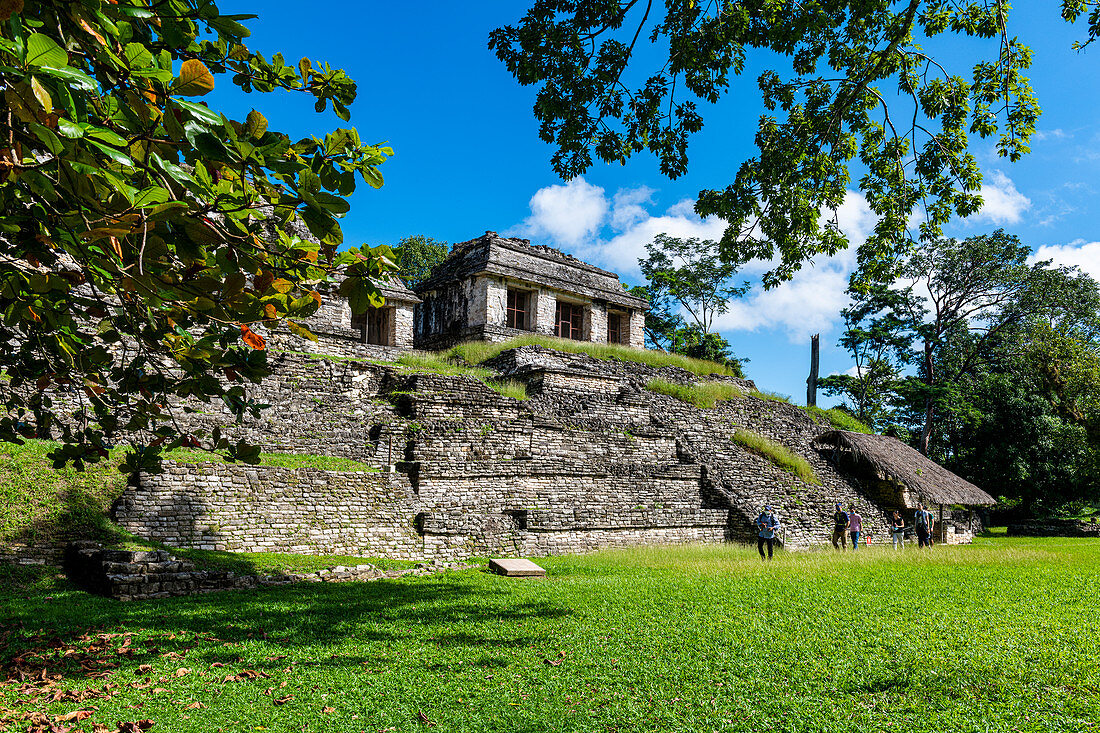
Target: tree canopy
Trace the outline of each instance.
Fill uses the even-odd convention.
[[[183,398],[224,400],[239,412],[260,408],[246,401],[242,383],[259,380],[267,371],[262,330],[284,324],[297,335],[312,336],[298,320],[310,315],[338,286],[357,312],[381,300],[370,279],[392,269],[389,249],[336,251],[343,239],[339,223],[359,178],[374,188],[383,185],[378,166],[392,153],[386,146],[365,144],[353,127],[295,141],[270,127],[260,110],[234,121],[198,100],[222,82],[248,92],[284,91],[312,96],[318,113],[330,108],[346,122],[357,86],[343,71],[306,59],[288,63],[279,52],[268,57],[246,46],[248,15],[223,15],[212,0],[35,0],[0,1],[0,78],[6,109],[0,113],[0,357],[5,414],[0,417],[0,439],[17,442],[30,435],[57,434],[67,445],[55,455],[56,461],[96,459],[119,432],[148,434],[148,446],[133,456],[128,468],[155,458],[160,449],[187,443],[254,461],[257,448],[213,435],[188,435],[172,422],[173,405]],[[68,419],[76,401],[80,420]]]
[[[432,269],[446,258],[449,252],[450,244],[422,235],[412,235],[401,239],[394,251],[398,268],[398,274],[405,283],[411,288],[428,278]]]
[[[998,0],[829,0],[807,3],[748,0],[709,2],[634,0],[535,0],[519,22],[493,30],[488,44],[521,84],[539,87],[534,108],[543,141],[554,144],[553,166],[565,178],[585,172],[595,160],[620,163],[645,150],[655,155],[663,173],[673,179],[687,172],[689,139],[704,127],[703,108],[729,94],[734,76],[768,65],[756,78],[763,107],[755,137],[756,153],[741,164],[728,185],[699,192],[696,212],[728,221],[721,245],[727,260],[775,260],[763,283],[769,288],[790,277],[808,260],[848,246],[834,216],[854,178],[879,222],[860,252],[860,264],[866,280],[887,282],[914,239],[938,240],[948,219],[977,212],[982,174],[970,147],[971,136],[993,140],[998,154],[1013,161],[1027,153],[1040,110],[1026,74],[1032,60],[1031,50],[1009,31],[1009,5]],[[988,40],[986,57],[963,69],[929,55],[922,44],[944,35]],[[1062,17],[1071,22],[1087,14],[1087,45],[1100,29],[1100,7],[1086,0],[1061,0]],[[917,235],[909,233],[911,216],[922,216]]]
[[[1028,264],[1029,249],[1013,236],[999,230],[991,234],[924,244],[903,264],[909,279],[889,287],[853,288],[853,304],[843,312],[848,327],[840,343],[855,356],[856,373],[832,375],[820,381],[828,393],[843,395],[848,409],[869,424],[911,440],[919,449],[1012,505],[1020,502],[1031,511],[1056,508],[1074,501],[1100,499],[1096,491],[1100,454],[1100,288],[1092,278],[1073,268],[1053,268],[1048,261]]]
[[[728,342],[719,334],[712,331],[714,318],[730,309],[730,299],[743,296],[748,290],[748,285],[736,286],[730,282],[739,270],[739,264],[726,261],[719,255],[717,242],[692,238],[677,238],[662,233],[646,246],[648,256],[639,260],[639,265],[648,285],[636,287],[632,292],[647,299],[651,305],[645,319],[645,335],[649,346],[696,358],[706,359],[726,365],[742,376],[742,361],[732,354]],[[689,320],[680,313],[687,313]]]

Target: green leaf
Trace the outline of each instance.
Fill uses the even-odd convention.
[[[291,333],[297,336],[308,339],[315,342],[318,341],[318,337],[306,328],[299,324],[287,318],[286,323]]]
[[[184,170],[177,165],[162,158],[156,153],[150,153],[150,158],[158,168],[182,185],[187,186],[191,186],[196,183],[191,176]]]
[[[72,86],[81,91],[95,91],[97,88],[97,84],[94,79],[83,72],[77,69],[70,67],[63,67],[43,66],[38,69],[43,74],[69,82]]]
[[[33,66],[47,66],[57,68],[62,68],[68,66],[68,53],[50,37],[40,33],[34,33],[29,36],[26,45],[27,49],[26,64]]]
[[[52,154],[57,155],[61,153],[63,149],[63,145],[57,136],[48,128],[42,125],[35,123],[30,123],[29,127],[35,135],[46,147]]]
[[[126,166],[133,167],[135,162],[126,154],[107,145],[93,140],[88,140],[91,144],[117,163]]]
[[[123,56],[127,64],[132,70],[137,69],[142,69],[153,65],[153,54],[143,44],[137,43],[129,43],[124,47]]]
[[[92,139],[96,139],[114,146],[124,148],[128,146],[127,140],[111,130],[105,128],[89,125],[85,126],[85,137]]]
[[[65,137],[73,139],[78,139],[84,137],[84,129],[78,125],[64,118],[58,118],[58,132]]]
[[[139,208],[143,208],[165,203],[170,199],[169,192],[160,187],[154,186],[141,190],[134,198],[133,204]]]
[[[179,99],[172,100],[174,104],[187,111],[207,124],[216,125],[221,123],[222,119],[220,115],[214,112],[204,105]]]

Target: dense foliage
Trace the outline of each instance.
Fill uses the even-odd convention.
[[[735,76],[754,73],[766,111],[758,118],[755,155],[743,162],[727,187],[700,191],[695,210],[729,222],[721,247],[728,260],[756,258],[776,263],[764,279],[766,287],[787,279],[814,255],[834,253],[848,244],[834,216],[854,178],[879,222],[859,254],[862,267],[871,280],[889,281],[895,261],[910,245],[909,220],[918,209],[926,214],[918,237],[934,241],[949,218],[977,212],[982,175],[970,147],[971,138],[992,139],[998,154],[1012,161],[1027,153],[1040,110],[1025,73],[1032,63],[1032,51],[1009,32],[1009,4],[984,0],[829,0],[809,3],[748,0],[733,2],[685,2],[681,0],[534,0],[520,21],[493,30],[488,44],[520,83],[539,87],[534,110],[543,140],[556,146],[552,165],[565,178],[585,172],[595,160],[619,163],[644,150],[656,155],[662,172],[673,179],[687,172],[690,138],[704,126],[704,109],[730,95]],[[934,59],[924,47],[947,34],[949,44],[978,38],[978,58]],[[1100,11],[1092,1],[1061,0],[1061,14],[1069,22],[1087,14],[1089,40],[1100,26]],[[757,107],[738,97],[727,101],[754,113]]]
[[[820,381],[827,392],[844,397],[847,408],[864,422],[911,439],[917,447],[989,491],[1009,507],[1020,504],[1031,513],[1100,499],[1100,288],[1092,278],[1072,268],[1053,268],[1046,262],[1027,264],[1029,250],[1016,238],[999,231],[992,234],[923,244],[903,266],[910,279],[891,288],[853,289],[853,305],[844,312],[848,327],[840,342],[856,359],[855,375],[833,375]]]
[[[636,286],[631,293],[649,300],[650,308],[646,315],[644,332],[648,347],[727,365],[742,377],[741,361],[733,355],[727,341],[713,329],[715,318],[728,311],[731,299],[741,297],[749,290],[749,284],[735,285],[731,283],[741,264],[726,260],[720,255],[718,242],[693,238],[678,238],[662,233],[646,246],[647,257],[639,259],[639,267],[647,282],[646,286]]]
[[[391,269],[387,250],[336,252],[343,239],[339,224],[359,177],[374,188],[383,184],[378,169],[390,149],[363,143],[353,127],[295,142],[270,127],[261,111],[233,121],[197,100],[222,79],[247,92],[284,91],[312,96],[318,113],[329,107],[345,121],[357,87],[343,72],[305,58],[290,64],[278,52],[270,58],[246,46],[246,15],[223,15],[212,0],[8,0],[0,4],[0,80],[6,107],[0,114],[0,369],[11,379],[0,382],[0,440],[16,441],[31,435],[59,434],[65,444],[54,457],[78,463],[104,455],[117,432],[149,431],[150,447],[133,455],[131,466],[154,459],[159,450],[184,444],[222,451],[236,458],[256,461],[258,449],[220,436],[184,435],[172,424],[172,405],[182,398],[223,400],[239,413],[260,409],[246,400],[241,384],[266,374],[265,339],[254,327],[284,324],[295,334],[311,336],[296,319],[311,315],[334,288],[336,267],[346,275],[338,287],[358,313],[380,299],[369,279]]]
[[[446,258],[450,248],[450,244],[422,235],[415,235],[402,238],[394,249],[398,269],[396,274],[411,288],[428,278],[432,269]]]

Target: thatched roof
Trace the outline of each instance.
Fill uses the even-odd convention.
[[[925,504],[987,506],[996,503],[995,499],[980,488],[956,475],[895,438],[836,430],[824,433],[813,442],[820,447],[830,447],[845,455],[857,470],[878,474],[882,478],[898,483],[915,499]]]

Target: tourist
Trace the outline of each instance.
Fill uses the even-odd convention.
[[[893,546],[895,550],[899,550],[903,549],[904,539],[904,534],[905,523],[899,512],[895,510],[892,514],[891,521],[891,531]]]
[[[914,514],[914,523],[918,540],[918,546],[922,548],[929,545],[929,524],[930,513],[925,511],[924,506],[918,503],[917,508]]]
[[[930,509],[926,509],[928,521],[928,538],[927,543],[930,548],[934,545],[934,532],[936,521],[935,515]]]
[[[773,546],[776,541],[776,533],[779,527],[779,521],[777,516],[771,506],[765,506],[763,511],[759,516],[756,521],[758,532],[758,550],[762,559],[772,560]],[[764,546],[767,545],[767,555],[765,559]]]
[[[849,518],[847,513],[843,511],[842,505],[838,502],[835,506],[835,510],[833,518],[834,522],[834,528],[832,536],[832,544],[838,550],[843,550],[846,546],[846,533],[849,523]]]
[[[848,531],[851,541],[853,550],[858,550],[862,526],[862,517],[857,511],[854,503],[849,505],[848,520]]]

